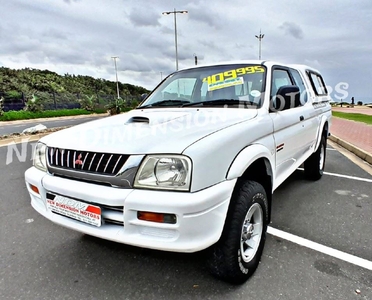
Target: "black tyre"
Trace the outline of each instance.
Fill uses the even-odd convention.
[[[316,152],[315,152],[305,161],[304,166],[305,177],[311,180],[319,180],[322,176],[324,171],[326,154],[326,138],[323,134],[321,141]]]
[[[231,200],[229,210],[222,235],[219,241],[210,249],[210,253],[208,259],[208,268],[213,275],[224,280],[235,284],[239,284],[244,282],[255,272],[260,260],[264,246],[269,216],[269,206],[265,190],[259,183],[251,181],[239,182]]]

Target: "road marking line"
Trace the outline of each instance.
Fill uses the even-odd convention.
[[[359,177],[352,176],[339,174],[334,173],[324,172],[323,174],[332,176],[345,178],[350,179],[361,181],[367,182],[371,182],[372,184],[372,179],[363,178]]]
[[[366,269],[372,270],[372,262],[362,258],[340,251],[309,240],[300,237],[280,230],[274,228],[269,226],[267,229],[267,232],[272,235],[289,241],[305,247],[322,253],[344,261]]]
[[[331,151],[338,151],[336,149],[330,148],[326,148],[326,150]]]
[[[323,172],[324,175],[326,175],[338,177],[350,179],[360,181],[368,182],[372,183],[372,179],[364,178],[353,176],[346,175],[333,173],[327,172]],[[297,168],[297,170],[299,170],[303,171],[305,169],[301,168]]]

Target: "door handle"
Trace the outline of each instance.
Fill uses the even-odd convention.
[[[304,121],[304,116],[300,116],[299,120],[300,118],[300,121]]]

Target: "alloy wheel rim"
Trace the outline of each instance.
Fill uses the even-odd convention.
[[[251,206],[246,215],[243,224],[241,233],[240,250],[241,256],[244,262],[250,262],[255,256],[259,247],[262,236],[263,230],[263,211],[261,207],[257,202]]]

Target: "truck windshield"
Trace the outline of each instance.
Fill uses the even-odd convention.
[[[231,64],[206,67],[200,67],[177,72],[172,74],[159,86],[152,93],[138,108],[165,107],[209,106],[217,106],[238,107],[257,108],[262,105],[263,97],[266,68],[261,65]]]

